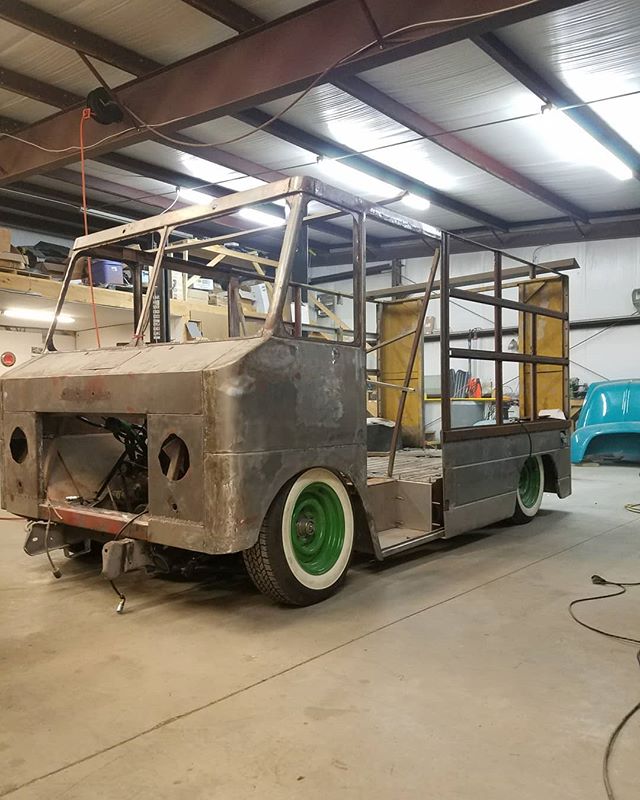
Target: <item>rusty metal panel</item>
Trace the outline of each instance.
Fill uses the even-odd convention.
[[[292,450],[311,448],[319,446],[332,447],[348,444],[364,446],[366,441],[364,398],[365,358],[363,350],[351,345],[306,340],[272,337],[261,340],[261,345],[225,368],[207,372],[204,377],[205,411],[208,423],[205,433],[205,452],[247,452],[281,450],[283,445]]]
[[[353,444],[348,446],[323,447],[319,446],[289,450],[261,452],[205,454],[204,500],[207,523],[206,546],[202,548],[205,552],[214,553],[236,552],[255,544],[259,529],[269,507],[279,491],[290,479],[310,468],[321,467],[340,473],[351,480],[366,504],[365,477],[366,446]]]
[[[93,497],[123,451],[123,446],[109,433],[91,433],[84,435],[74,434],[57,436],[53,439],[45,436],[43,440],[43,480],[47,488],[47,498],[53,502],[64,500],[67,496]],[[86,458],[89,452],[92,458]]]
[[[14,513],[26,516],[37,517],[42,489],[40,481],[42,458],[40,423],[36,414],[27,412],[15,413],[5,412],[3,418],[4,438],[5,446],[2,455],[2,493],[4,506]],[[25,454],[18,454],[17,459],[11,447],[12,433],[19,429],[24,433],[26,444]]]
[[[147,533],[145,538],[151,543],[180,548],[197,552],[215,553],[219,551],[210,549],[211,536],[203,524],[183,520],[155,517],[149,520]]]
[[[568,429],[539,431],[530,426],[529,431],[523,430],[517,434],[501,436],[492,435],[491,430],[487,429],[486,437],[470,440],[448,441],[443,448],[445,537],[449,537],[493,523],[511,516],[515,507],[519,475],[523,465],[530,454],[538,454],[550,459],[555,469],[554,481],[547,475],[546,491],[555,491],[561,496],[566,496],[570,491],[570,481],[571,469],[568,456]]]
[[[148,459],[150,530],[154,531],[155,517],[202,522],[204,518],[204,495],[206,491],[204,480],[203,455],[203,420],[201,416],[180,414],[170,415],[158,415],[152,414],[147,416],[148,442]],[[171,435],[178,436],[185,443],[188,453],[189,465],[185,475],[172,481],[163,473],[159,456],[162,445]]]
[[[99,351],[54,352],[45,354],[13,370],[3,377],[5,408],[9,411],[25,410],[43,412],[76,413],[80,411],[105,414],[130,413],[176,413],[197,414],[202,412],[202,371],[208,368],[233,361],[236,356],[257,347],[261,340],[257,338],[230,342],[203,342],[148,346],[142,349],[111,348]]]

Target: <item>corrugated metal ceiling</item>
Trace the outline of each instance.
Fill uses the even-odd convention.
[[[519,51],[533,67],[549,81],[560,80],[586,102],[602,98],[640,90],[640,5],[637,0],[592,0],[572,8],[539,17],[501,30],[500,35],[505,42]],[[594,104],[593,109],[635,147],[640,149],[640,95]]]
[[[549,120],[541,116],[531,120],[509,122],[502,126],[499,137],[491,127],[465,133],[465,139],[511,165],[524,174],[591,211],[611,210],[636,207],[640,201],[640,186],[636,180],[620,181],[601,169],[570,160],[570,152],[565,159],[551,136],[542,133]],[[542,216],[554,216],[550,213]]]
[[[164,0],[150,4],[147,0],[116,0],[106,3],[101,0],[30,0],[31,4],[72,23],[82,26],[143,55],[164,64],[171,63],[194,53],[212,46],[234,35],[234,31],[179,0]]]
[[[364,151],[372,159],[445,192],[450,196],[476,206],[506,220],[526,220],[559,215],[556,211],[508,185],[430,141],[421,138],[417,134],[333,86],[328,85],[316,88],[284,115],[283,119],[310,133],[340,142],[353,150]],[[285,98],[262,107],[270,114],[278,113],[290,103],[293,98]],[[343,163],[350,164],[347,158]]]
[[[471,42],[465,41],[372,70],[360,77],[448,131],[466,128],[458,136],[565,198],[591,211],[616,210],[640,206],[638,181],[619,181],[601,169],[577,161],[558,145],[538,114],[542,102]],[[560,212],[514,188],[411,131],[331,85],[316,88],[284,115],[284,120],[304,130],[367,153],[369,157],[432,186],[465,203],[511,222],[556,217]],[[640,17],[637,0],[592,0],[567,10],[538,17],[499,31],[499,35],[548,80],[562,81],[586,101],[621,91],[640,91]],[[233,30],[179,0],[164,0],[150,8],[148,0],[116,0],[108,5],[98,0],[29,0],[34,5],[71,23],[78,24],[160,63],[170,63],[236,35]],[[260,167],[288,174],[308,174],[358,193],[358,188],[317,163],[317,155],[262,131],[220,147],[259,165],[250,177],[152,141],[121,149],[121,154],[237,190],[261,181]],[[3,22],[0,26],[0,64],[84,97],[96,82],[73,50]],[[640,100],[639,96],[599,104],[593,108],[636,147],[640,147]],[[30,123],[55,111],[49,106],[0,89],[0,114]],[[227,117],[191,128],[188,134],[215,145],[252,131],[252,127]],[[87,172],[140,190],[163,193],[172,201],[172,188],[163,184],[90,161]],[[240,0],[241,6],[269,21],[310,4],[301,0]],[[454,228],[478,224],[473,220],[433,206],[428,211],[409,213],[439,227]],[[100,62],[99,67],[107,81],[115,86],[132,78],[129,74]],[[263,106],[270,113],[283,109],[291,97]],[[381,199],[385,194],[360,190],[368,199]],[[523,114],[536,114],[536,118],[512,120]]]
[[[319,164],[316,154],[297,146],[283,141],[262,130],[249,137],[233,144],[224,144],[223,149],[238,155],[252,159],[262,165],[282,172],[288,175],[308,175],[319,179],[343,189],[363,195],[368,199],[376,200],[385,199],[389,194],[360,192],[354,189],[353,184],[327,172],[325,168]],[[251,131],[251,127],[239,121],[227,117],[190,129],[188,133],[203,141],[217,143],[225,141]],[[471,220],[433,206],[426,212],[410,211],[413,216],[438,227],[468,226],[476,223]],[[226,186],[234,187],[234,183],[227,183]],[[402,210],[406,213],[408,207],[404,206]]]
[[[298,10],[312,4],[314,0],[241,0],[242,7],[252,12],[258,16],[268,21],[271,21],[280,17]]]
[[[488,123],[517,115],[538,112],[541,102],[470,41],[464,41],[362,73],[362,78],[390,96],[420,113],[447,130]]]
[[[56,109],[46,104],[17,95],[4,89],[0,88],[0,114],[26,123],[35,122],[55,112]]]

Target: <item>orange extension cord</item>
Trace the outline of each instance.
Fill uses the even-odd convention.
[[[88,222],[86,192],[85,166],[84,147],[84,122],[92,117],[90,108],[84,108],[81,115],[80,124],[79,142],[80,150],[81,178],[82,206],[85,236],[88,234]],[[90,256],[87,260],[92,312],[97,344],[98,348],[101,349],[101,343],[97,315],[96,305],[95,301],[91,259]]]

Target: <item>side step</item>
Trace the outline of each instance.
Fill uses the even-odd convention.
[[[431,541],[442,538],[443,534],[443,527],[430,532],[421,531],[405,528],[391,528],[379,532],[378,536],[383,557],[386,558],[405,552],[418,547]]]
[[[412,549],[443,536],[443,528],[433,529],[432,520],[432,484],[390,478],[386,479],[375,478],[368,482],[368,501],[375,523],[378,541],[378,557],[383,559]]]

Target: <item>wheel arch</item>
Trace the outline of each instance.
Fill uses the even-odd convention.
[[[292,484],[302,475],[309,470],[317,468],[325,469],[338,477],[345,487],[350,498],[354,517],[354,550],[361,553],[365,553],[377,556],[374,540],[374,525],[372,515],[368,510],[363,495],[362,488],[354,475],[332,466],[321,463],[312,463],[301,469],[292,470],[291,474],[273,492],[265,511],[264,517],[260,524],[262,526],[271,508],[285,487]]]
[[[541,454],[541,458],[544,472],[544,492],[559,494],[558,470],[554,459],[551,454]]]

